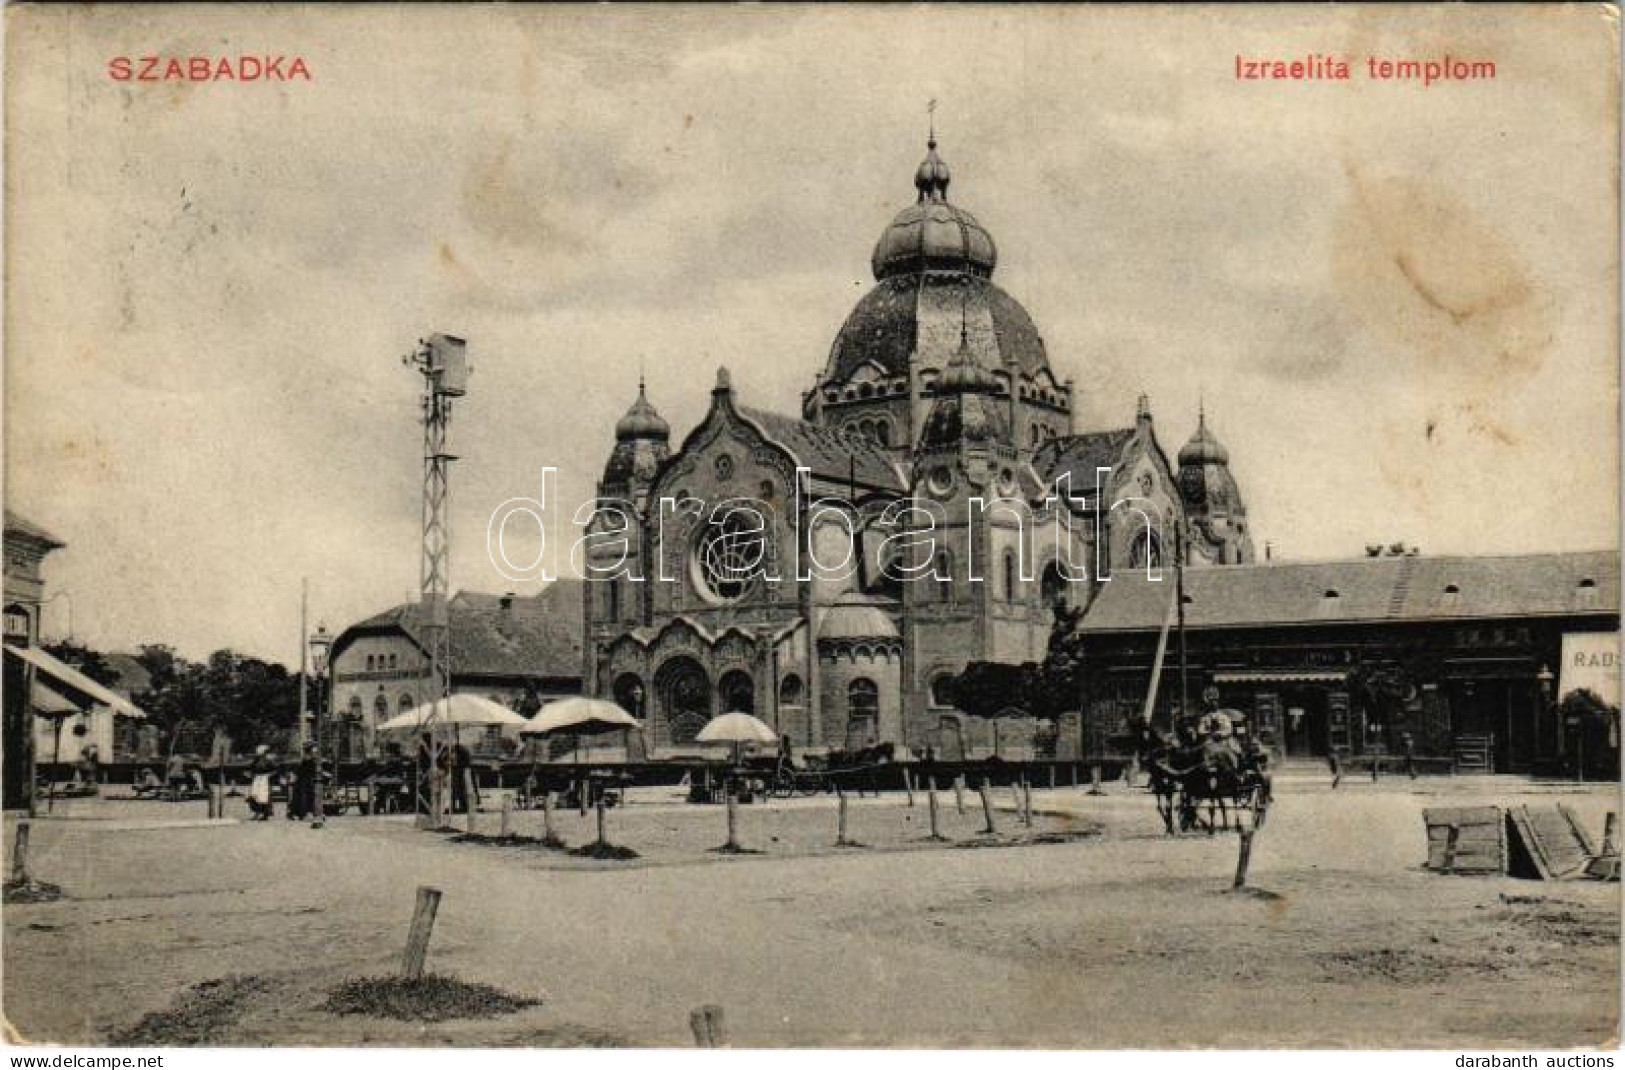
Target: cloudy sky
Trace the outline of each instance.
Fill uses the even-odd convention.
[[[5,502],[70,544],[50,559],[46,633],[65,633],[108,646],[166,640],[195,656],[224,645],[286,660],[297,656],[300,577],[311,580],[312,616],[336,626],[408,598],[418,582],[419,450],[417,379],[398,359],[433,329],[466,335],[476,372],[454,421],[454,586],[507,589],[484,556],[485,519],[500,500],[537,491],[544,465],[560,468],[563,501],[588,495],[644,366],[652,398],[681,435],[702,414],[717,364],[727,364],[746,403],[793,411],[848,310],[871,283],[867,258],[886,221],[909,202],[932,97],[955,201],[976,214],[1000,244],[999,282],[1033,313],[1059,374],[1076,377],[1084,428],[1126,425],[1143,390],[1170,451],[1192,431],[1199,397],[1228,447],[1260,539],[1293,558],[1359,555],[1365,542],[1405,539],[1434,554],[1617,546],[1617,26],[1604,8],[603,9],[222,7],[7,9]],[[289,84],[141,84],[108,78],[115,55],[303,55],[314,80]],[[1449,56],[1494,61],[1495,80],[1422,85],[1367,80],[1364,59]],[[1237,82],[1235,56],[1290,59],[1318,52],[1354,61],[1351,83]]]

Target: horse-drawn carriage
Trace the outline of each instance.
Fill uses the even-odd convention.
[[[1230,739],[1168,738],[1154,728],[1142,725],[1136,733],[1137,749],[1148,775],[1150,792],[1154,795],[1165,828],[1169,835],[1202,829],[1211,834],[1221,829],[1259,828],[1263,825],[1273,798],[1265,753],[1255,747],[1241,746]]]

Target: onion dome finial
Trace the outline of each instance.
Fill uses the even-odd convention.
[[[615,425],[616,440],[624,441],[642,439],[652,439],[665,440],[669,438],[670,427],[647,399],[645,382],[640,374],[638,397],[628,411]]]

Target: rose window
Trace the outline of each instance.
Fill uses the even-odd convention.
[[[764,520],[758,513],[735,509],[707,525],[696,545],[694,561],[702,589],[715,599],[728,602],[736,601],[746,593],[752,581],[763,569],[768,551]]]

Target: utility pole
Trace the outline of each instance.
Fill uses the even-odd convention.
[[[310,726],[308,722],[307,701],[308,682],[307,675],[308,608],[308,577],[302,579],[301,592],[300,625],[298,645],[299,653],[299,715],[297,735],[298,754],[302,756],[306,745],[310,737]]]
[[[1184,580],[1185,550],[1182,523],[1176,519],[1175,533],[1177,622],[1179,645],[1179,696],[1181,717],[1188,717],[1190,713],[1188,702],[1188,656],[1186,634]]]
[[[420,587],[420,620],[430,659],[431,714],[422,727],[430,734],[429,762],[430,804],[427,827],[437,827],[445,812],[444,786],[439,773],[443,759],[435,722],[442,708],[449,710],[452,678],[448,615],[450,548],[448,512],[450,463],[457,458],[447,450],[447,436],[453,398],[465,395],[469,371],[464,339],[437,332],[419,343],[419,348],[404,360],[423,376],[422,415],[424,437]]]

